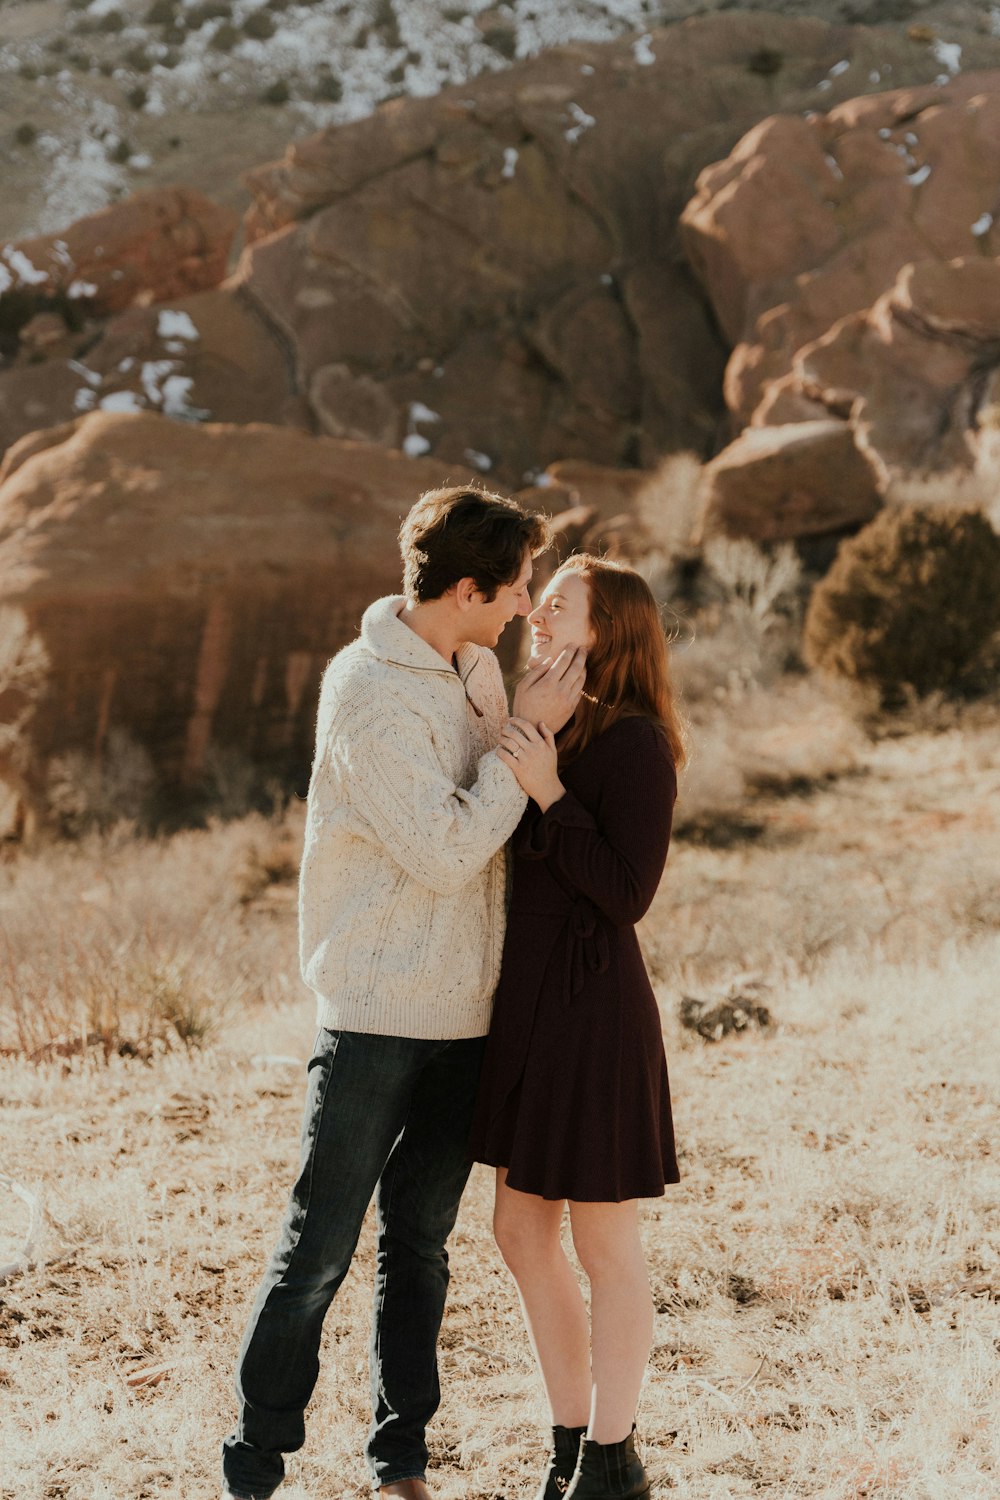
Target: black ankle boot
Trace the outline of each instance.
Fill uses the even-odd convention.
[[[564,1500],[578,1463],[581,1442],[586,1432],[586,1427],[568,1428],[557,1424],[552,1430],[553,1450],[541,1486],[535,1500]]]
[[[603,1444],[587,1439],[583,1444],[577,1469],[564,1500],[644,1500],[650,1493],[649,1481],[641,1461],[634,1450],[634,1431],[623,1442]]]

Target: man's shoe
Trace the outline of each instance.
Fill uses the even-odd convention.
[[[543,1477],[541,1486],[535,1500],[564,1500],[575,1472],[580,1453],[580,1446],[586,1432],[586,1427],[568,1427],[557,1425],[552,1428],[553,1447],[548,1467]]]
[[[643,1500],[650,1494],[650,1484],[642,1463],[635,1451],[634,1431],[623,1442],[603,1444],[585,1438],[576,1472],[566,1493],[565,1500]]]
[[[419,1478],[409,1478],[378,1487],[377,1495],[384,1500],[431,1500],[431,1496],[424,1480]]]

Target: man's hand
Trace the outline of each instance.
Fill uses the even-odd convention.
[[[515,691],[512,713],[514,717],[526,720],[535,725],[544,722],[555,734],[571,719],[579,700],[585,683],[586,655],[584,648],[566,648],[554,661],[544,661],[527,672]]]

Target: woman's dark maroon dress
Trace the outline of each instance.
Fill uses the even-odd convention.
[[[559,772],[567,792],[543,814],[531,800],[513,839],[513,889],[500,977],[471,1138],[473,1159],[508,1168],[508,1186],[549,1199],[607,1202],[662,1195],[665,1184],[679,1181],[659,1014],[634,929],[655,895],[668,847],[677,780],[665,733],[646,718],[625,718],[592,741],[577,759]]]

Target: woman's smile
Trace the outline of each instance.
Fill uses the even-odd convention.
[[[589,587],[581,576],[570,573],[557,573],[547,586],[537,606],[528,616],[532,637],[532,657],[538,661],[546,656],[558,656],[562,650],[592,645],[593,633],[589,617]]]

